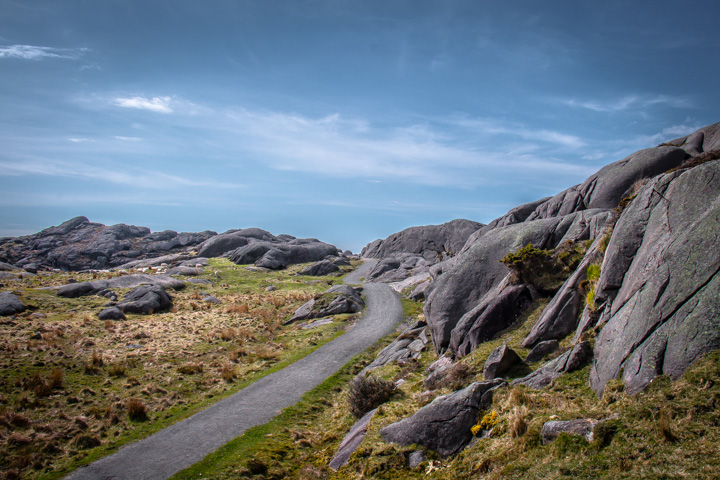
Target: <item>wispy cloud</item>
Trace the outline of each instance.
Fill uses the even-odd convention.
[[[692,103],[689,98],[680,96],[660,95],[651,96],[635,95],[629,95],[618,98],[607,100],[588,100],[566,99],[560,99],[560,103],[570,107],[586,109],[597,112],[619,112],[645,108],[652,106],[661,105],[677,108],[688,108],[692,107]]]
[[[0,161],[0,176],[12,176],[31,175],[87,179],[95,181],[102,181],[123,186],[155,190],[164,190],[179,187],[241,188],[243,185],[227,182],[197,179],[192,179],[159,171],[149,171],[142,169],[130,169],[126,168],[122,171],[79,162],[57,161],[45,159],[34,159],[26,158],[23,162]]]
[[[253,151],[273,168],[280,170],[308,172],[328,176],[400,180],[428,185],[469,187],[533,172],[556,172],[562,175],[572,175],[588,173],[585,166],[575,166],[551,157],[539,158],[527,152],[514,154],[508,149],[489,149],[486,143],[472,143],[466,133],[451,133],[437,125],[423,124],[391,129],[382,129],[364,120],[348,119],[336,114],[314,119],[302,115],[242,110],[236,110],[227,116],[235,125],[234,134],[242,137],[240,148]],[[574,147],[583,146],[583,141],[574,136],[546,130],[516,129],[497,127],[484,129],[486,135],[512,134],[524,139],[539,140]]]
[[[114,136],[115,139],[127,142],[138,142],[143,141],[143,138],[138,137],[120,136]]]
[[[113,99],[112,103],[117,106],[128,108],[132,108],[148,110],[161,113],[172,113],[173,109],[171,105],[173,103],[173,99],[168,96],[147,98],[147,97],[136,96],[127,98],[123,97],[120,97]]]
[[[38,60],[46,58],[50,58],[78,60],[90,50],[86,48],[68,49],[42,46],[22,45],[12,45],[8,46],[0,47],[0,58],[17,58],[29,60]]]
[[[574,135],[544,128],[532,129],[520,124],[514,124],[510,125],[500,120],[479,118],[456,117],[446,120],[450,124],[473,130],[484,135],[496,136],[503,135],[520,138],[520,139],[536,141],[574,148],[580,148],[585,146],[586,142]]]

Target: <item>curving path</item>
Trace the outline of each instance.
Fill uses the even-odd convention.
[[[319,348],[309,355],[281,370],[265,377],[208,408],[145,439],[128,445],[111,455],[73,472],[65,480],[146,480],[165,479],[202,459],[207,455],[252,427],[265,423],[285,408],[299,401],[302,395],[336,372],[355,355],[370,347],[381,338],[391,333],[402,319],[402,306],[397,296],[386,284],[365,284],[366,310],[361,319],[344,334]],[[356,283],[371,270],[377,261],[369,260],[345,278],[346,283]]]

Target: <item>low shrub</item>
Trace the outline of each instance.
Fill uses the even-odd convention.
[[[395,388],[395,383],[384,379],[365,375],[359,375],[350,384],[348,398],[351,412],[355,417],[360,418],[366,413],[386,402],[391,396]]]

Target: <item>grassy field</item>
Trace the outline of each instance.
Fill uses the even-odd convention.
[[[349,412],[348,383],[373,357],[370,353],[359,356],[339,373],[307,395],[301,403],[289,409],[268,424],[250,431],[194,466],[173,477],[177,480],[250,478],[255,479],[465,479],[470,478],[513,479],[644,478],[655,479],[720,479],[720,381],[720,351],[709,355],[699,361],[676,383],[663,376],[659,377],[643,392],[634,396],[625,395],[620,381],[611,382],[603,398],[598,398],[588,387],[589,366],[561,377],[542,391],[518,386],[497,391],[492,406],[477,417],[492,432],[488,438],[477,438],[464,450],[451,458],[440,458],[432,452],[426,452],[427,460],[413,470],[407,467],[407,455],[421,447],[402,447],[384,442],[378,433],[381,428],[409,415],[438,396],[482,379],[482,367],[489,353],[499,345],[506,343],[523,357],[528,352],[519,346],[547,303],[547,299],[537,302],[518,323],[462,360],[451,381],[437,390],[429,391],[423,386],[425,368],[438,357],[429,350],[418,360],[401,365],[386,366],[372,373],[389,380],[404,380],[389,401],[381,406],[370,424],[365,440],[346,466],[334,471],[327,467],[344,436],[356,420]],[[551,444],[543,445],[539,436],[543,423],[550,420],[568,420],[581,418],[603,420],[592,442],[564,434]],[[421,319],[417,306],[405,301],[406,310]],[[557,355],[570,346],[566,339]],[[513,375],[524,375],[528,369],[518,369]]]
[[[190,284],[182,291],[170,292],[175,303],[171,311],[150,315],[129,315],[126,321],[99,321],[96,315],[109,300],[94,295],[68,300],[40,288],[111,276],[119,273],[48,273],[29,280],[5,281],[3,289],[15,292],[30,309],[21,315],[0,321],[0,478],[56,479],[77,467],[112,452],[124,444],[161,429],[234,392],[253,381],[302,357],[343,332],[352,315],[337,315],[331,324],[304,330],[297,325],[281,326],[299,306],[342,279],[338,277],[307,277],[295,275],[302,265],[278,272],[249,270],[217,258],[202,277],[212,284]],[[222,304],[208,303],[202,300],[208,294],[217,297]],[[122,298],[123,289],[115,292]]]

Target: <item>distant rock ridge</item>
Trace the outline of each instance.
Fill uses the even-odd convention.
[[[238,264],[254,264],[275,270],[292,264],[318,261],[330,256],[341,255],[336,247],[315,239],[298,239],[289,235],[274,235],[258,228],[231,230],[222,234],[211,231],[195,233],[179,233],[171,230],[152,232],[148,228],[121,224],[109,226],[91,222],[85,216],[80,216],[32,235],[0,239],[0,262],[29,271],[40,269],[71,271],[118,268],[143,268],[160,265],[155,260],[170,264],[188,261],[195,257],[211,257],[228,256]]]

